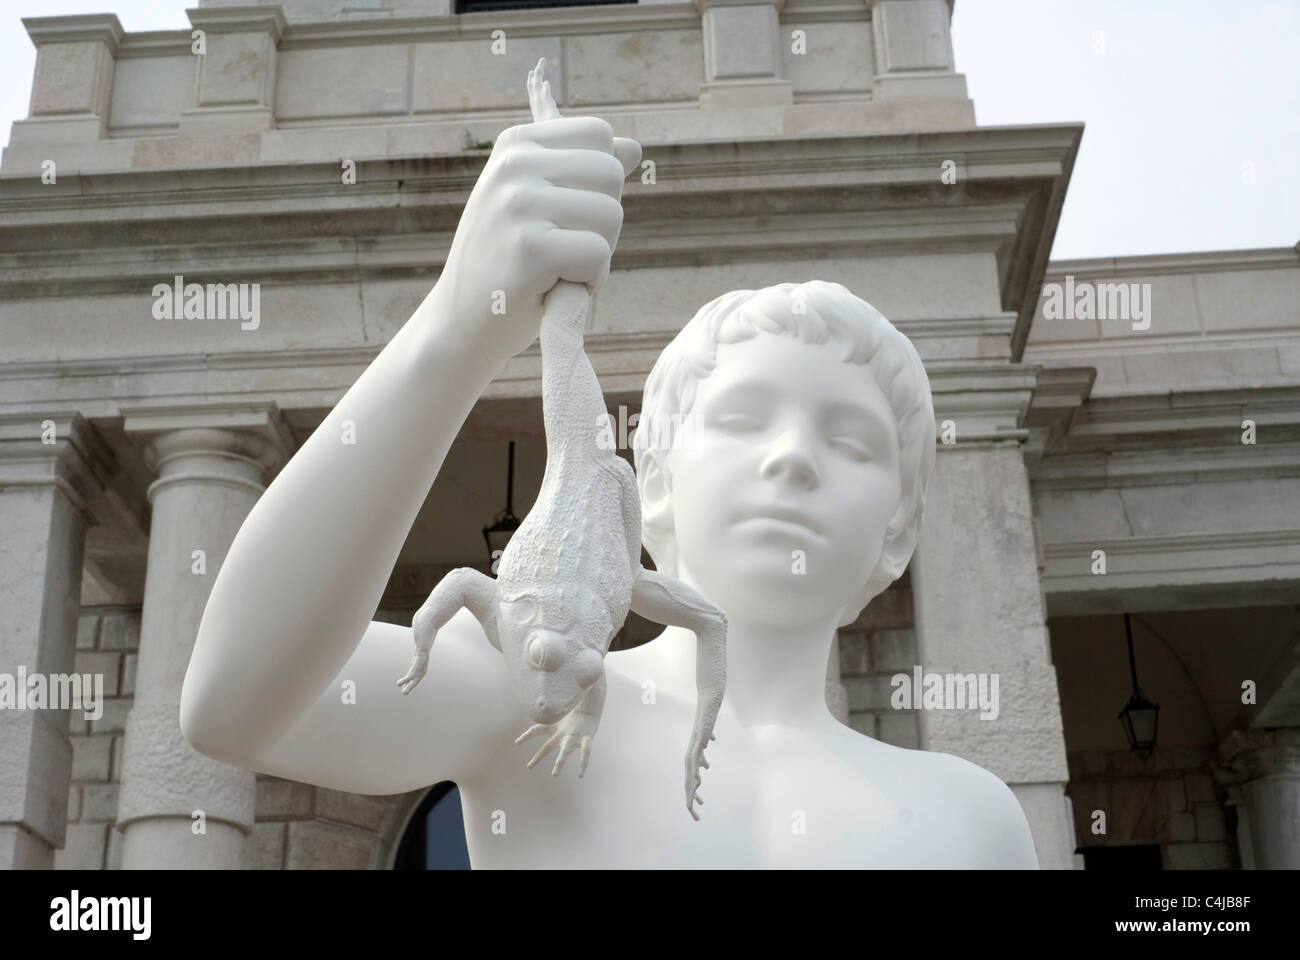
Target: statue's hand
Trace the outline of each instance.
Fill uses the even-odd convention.
[[[590,756],[590,747],[600,721],[605,696],[606,682],[603,674],[586,692],[572,711],[555,724],[534,724],[516,739],[516,744],[520,744],[532,737],[543,734],[550,734],[527,764],[529,770],[558,745],[559,751],[552,770],[552,776],[558,776],[565,760],[575,749],[580,752],[579,778],[584,775]]]
[[[560,280],[587,284],[592,293],[605,281],[622,223],[621,193],[625,176],[640,164],[640,146],[635,141],[614,137],[608,122],[594,117],[556,117],[549,120],[510,127],[502,133],[465,206],[438,288],[452,323],[472,326],[486,347],[512,356],[528,347],[539,334],[544,295]]]
[[[427,671],[429,656],[429,650],[417,649],[414,653],[406,674],[396,682],[404,695],[408,694],[420,683]]]

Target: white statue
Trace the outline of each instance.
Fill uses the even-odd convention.
[[[958,757],[890,746],[840,725],[826,707],[825,678],[833,635],[904,570],[916,542],[936,438],[928,380],[913,346],[875,310],[837,284],[814,282],[727,293],[703,307],[664,351],[647,382],[636,448],[642,539],[667,584],[673,576],[726,612],[726,681],[706,795],[708,815],[696,822],[680,816],[679,744],[699,731],[697,660],[711,648],[682,626],[671,626],[653,642],[605,656],[601,744],[583,776],[538,776],[522,764],[515,733],[528,722],[505,660],[467,609],[438,629],[423,681],[405,697],[397,685],[416,639],[410,627],[369,621],[417,513],[465,417],[494,374],[538,337],[546,295],[561,281],[601,288],[620,229],[622,181],[640,162],[640,148],[597,118],[553,118],[509,128],[500,136],[465,208],[442,274],[427,298],[270,485],[244,523],[220,569],[203,617],[181,696],[181,728],[194,747],[219,760],[278,776],[363,794],[393,794],[452,779],[459,785],[471,864],[481,867],[1037,867],[1032,838],[1018,800],[996,776]],[[682,623],[676,607],[648,613],[659,622]]]
[[[407,694],[423,679],[437,632],[462,608],[470,609],[494,647],[502,651],[525,712],[536,722],[516,742],[544,733],[547,738],[527,765],[529,769],[558,744],[553,775],[558,775],[568,754],[580,750],[579,776],[584,776],[605,699],[604,659],[611,641],[631,609],[651,620],[693,629],[701,648],[697,660],[698,704],[686,756],[686,808],[696,820],[701,766],[724,695],[726,621],[723,612],[680,581],[641,567],[641,509],[634,470],[605,443],[599,427],[606,409],[598,381],[582,346],[591,297],[584,284],[561,281],[546,295],[541,326],[542,395],[548,459],[538,499],[501,554],[495,579],[469,567],[451,571],[411,620],[416,651],[407,671],[397,682]],[[544,57],[527,81],[535,121],[559,119],[544,73]]]

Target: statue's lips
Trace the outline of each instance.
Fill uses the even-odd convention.
[[[770,521],[785,525],[797,526],[818,536],[824,536],[824,532],[819,524],[804,513],[795,509],[778,505],[769,505],[763,507],[742,511],[736,515],[736,522],[761,521]]]

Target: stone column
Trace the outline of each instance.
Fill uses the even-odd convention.
[[[206,601],[217,573],[243,521],[263,491],[270,474],[286,460],[290,442],[274,409],[178,409],[125,412],[124,429],[146,444],[146,460],[159,476],[148,488],[152,518],[134,702],[126,726],[117,828],[123,831],[122,868],[239,868],[245,839],[254,822],[255,774],[199,755],[183,737],[178,721],[181,689]]]
[[[105,139],[117,51],[123,36],[122,26],[114,14],[85,15],[24,19],[23,23],[38,52],[28,119],[14,122],[11,135],[11,144],[36,141],[58,144],[94,142]]]
[[[1300,869],[1300,728],[1238,730],[1231,733],[1220,747],[1218,773],[1221,779],[1235,786],[1234,795],[1246,828],[1250,860],[1243,854],[1243,866],[1259,869]]]
[[[212,136],[263,131],[274,127],[274,101],[278,44],[286,25],[284,13],[278,4],[204,7],[187,10],[193,29],[202,32],[203,53],[198,55],[198,77],[193,108],[182,113],[179,129],[183,135]]]
[[[703,107],[716,106],[729,107],[767,105],[787,105],[793,103],[793,83],[781,77],[782,50],[779,16],[786,0],[694,0],[696,8],[701,12],[705,63],[705,83],[701,86],[700,101]]]
[[[113,457],[84,418],[71,414],[50,416],[28,415],[0,417],[0,529],[3,533],[0,568],[0,670],[15,681],[19,666],[28,674],[68,674],[73,672],[85,536],[93,521],[86,507],[112,471]],[[72,758],[68,709],[17,709],[16,701],[0,711],[0,869],[52,868],[54,850],[64,845]]]
[[[957,443],[939,445],[927,499],[922,534],[911,566],[919,660],[926,673],[998,675],[997,719],[982,719],[980,710],[922,709],[918,716],[922,748],[958,755],[993,772],[1010,785],[1028,816],[1041,868],[1072,869],[1075,838],[1064,791],[1068,776],[1058,690],[1050,653],[1038,568],[1028,477],[1021,450],[1022,431],[1015,430],[1014,390],[1007,392],[1001,427],[993,410],[984,410],[985,422],[972,411],[990,403],[986,391],[935,397],[941,423],[950,418],[955,422]]]

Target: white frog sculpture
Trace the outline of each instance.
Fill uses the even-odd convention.
[[[411,621],[416,653],[398,685],[407,694],[423,679],[436,633],[464,606],[475,616],[492,644],[504,653],[514,689],[534,724],[515,741],[550,734],[527,765],[531,768],[558,744],[554,776],[574,749],[580,752],[579,777],[585,772],[606,695],[604,657],[630,609],[651,621],[690,628],[697,636],[696,676],[697,706],[684,766],[687,809],[696,820],[700,772],[724,696],[726,621],[723,611],[680,581],[641,566],[641,508],[634,470],[602,438],[597,426],[607,414],[602,392],[582,344],[591,298],[585,285],[561,281],[546,295],[540,334],[543,414],[548,458],[538,498],[500,557],[496,580],[472,568],[455,569],[439,583]],[[528,78],[528,93],[535,123],[559,117],[541,59]]]

